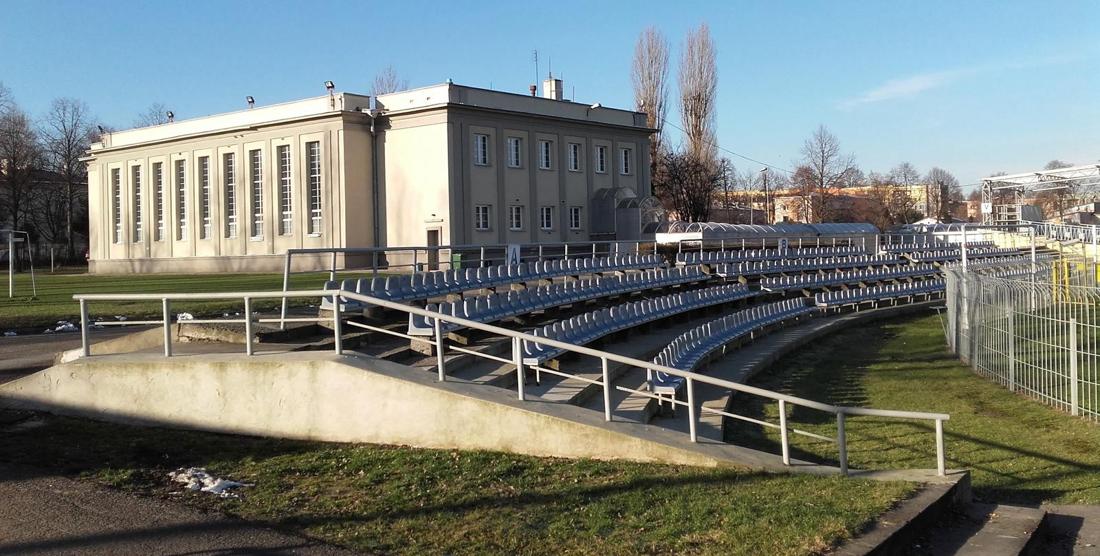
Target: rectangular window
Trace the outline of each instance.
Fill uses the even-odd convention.
[[[251,229],[250,234],[252,238],[259,239],[263,237],[264,206],[263,201],[263,191],[264,193],[262,165],[263,159],[261,150],[256,149],[249,151],[249,178],[251,186],[250,204],[251,222]]]
[[[188,219],[186,187],[186,160],[175,160],[175,169],[176,200],[177,232],[176,239],[182,241],[188,239]]]
[[[279,202],[280,212],[279,235],[290,235],[292,232],[293,210],[291,160],[289,145],[282,145],[277,148],[277,157],[279,172]]]
[[[475,208],[475,230],[482,231],[490,230],[490,205],[477,205]]]
[[[595,173],[606,173],[606,155],[607,147],[602,145],[595,148]]]
[[[198,167],[200,191],[200,218],[201,222],[200,235],[200,239],[207,239],[211,237],[211,209],[210,205],[211,197],[211,190],[209,157],[203,156],[198,158]]]
[[[121,201],[122,199],[120,169],[115,168],[111,170],[111,187],[112,209],[113,237],[113,243],[118,244],[122,242],[122,216]]]
[[[568,151],[569,155],[569,163],[568,167],[570,171],[581,171],[581,145],[578,143],[570,143]]]
[[[474,150],[474,163],[477,165],[485,166],[489,164],[489,139],[488,135],[482,134],[474,134],[474,140],[475,147]]]
[[[238,234],[237,186],[237,176],[235,164],[235,153],[223,153],[223,198],[225,221],[225,237],[230,238],[236,238]]]
[[[163,241],[165,233],[164,193],[163,163],[158,162],[151,164],[152,172],[154,195],[155,224],[154,237],[154,241]]]
[[[552,168],[552,142],[544,140],[539,142],[539,150],[540,156],[539,165],[540,169],[548,170]]]
[[[132,230],[133,236],[130,241],[137,243],[142,241],[143,229],[143,218],[142,201],[141,166],[132,166],[131,171],[132,203]]]
[[[632,171],[632,149],[628,148],[622,148],[620,152],[621,157],[620,170],[621,175],[630,175]]]
[[[313,235],[319,235],[322,231],[323,218],[322,209],[321,155],[319,142],[315,141],[306,143],[308,176],[308,191],[310,224],[309,233]]]
[[[510,137],[507,139],[508,147],[508,166],[514,168],[520,168],[522,165],[522,139],[518,137]]]
[[[577,230],[581,229],[581,211],[582,207],[578,206],[573,206],[569,208],[569,226],[571,230]]]
[[[509,207],[509,229],[515,231],[523,230],[523,217],[524,207],[519,205],[514,205]]]
[[[543,230],[553,230],[553,222],[554,206],[544,206],[540,208],[540,228]]]

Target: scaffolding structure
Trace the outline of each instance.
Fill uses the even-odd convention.
[[[1039,221],[1038,214],[1026,214],[1028,205],[1024,203],[1024,198],[1031,194],[1046,191],[1054,191],[1061,195],[1070,195],[1078,198],[1070,200],[1076,203],[1100,197],[1100,165],[1093,164],[1056,169],[1035,171],[1010,175],[990,176],[982,179],[981,191],[982,195],[981,215],[983,225],[1014,225],[1024,221]]]

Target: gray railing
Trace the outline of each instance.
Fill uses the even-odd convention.
[[[701,413],[708,413],[780,430],[781,456],[784,465],[790,465],[789,432],[837,443],[839,469],[843,475],[849,474],[846,420],[851,415],[929,421],[935,422],[936,460],[937,473],[942,477],[946,472],[943,422],[950,419],[949,414],[836,406],[615,354],[410,306],[341,290],[313,290],[312,291],[168,294],[78,294],[73,297],[80,302],[82,354],[90,358],[88,303],[96,301],[160,301],[163,309],[161,320],[145,321],[137,324],[158,324],[164,327],[164,356],[171,356],[171,303],[182,300],[242,300],[246,307],[243,319],[192,320],[184,322],[244,323],[246,331],[246,354],[253,355],[252,327],[255,322],[278,323],[280,318],[254,319],[251,313],[251,300],[295,297],[332,298],[333,312],[332,318],[308,317],[293,319],[300,322],[331,322],[333,326],[334,353],[343,354],[343,326],[349,326],[432,345],[435,353],[438,381],[448,380],[445,355],[449,350],[514,366],[516,370],[518,400],[526,400],[526,368],[599,386],[602,391],[605,421],[613,421],[612,389],[654,399],[659,396],[646,390],[613,385],[608,366],[613,362],[635,371],[648,374],[658,372],[685,378],[686,400],[672,399],[673,404],[685,407],[688,413],[690,441],[698,442],[697,426]],[[341,300],[352,301],[433,319],[435,331],[432,338],[418,337],[377,326],[343,319]],[[778,424],[696,404],[697,384],[704,384],[767,399],[779,404]],[[593,357],[601,361],[601,375],[596,378],[523,363],[523,341],[561,349],[571,353]],[[449,323],[511,340],[511,358],[504,358],[445,343],[442,323]],[[834,438],[792,428],[787,425],[787,406],[796,406],[834,414],[838,431]]]

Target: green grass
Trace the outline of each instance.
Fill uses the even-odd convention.
[[[975,495],[985,500],[1014,503],[1100,503],[1100,427],[1012,393],[975,374],[946,350],[940,320],[935,315],[863,326],[843,331],[798,351],[751,383],[755,385],[834,404],[950,413],[951,419],[945,423],[948,467],[971,469]],[[887,420],[854,416],[848,420],[849,461],[854,468],[935,468],[934,426],[930,423]],[[727,440],[778,452],[778,435],[755,426],[737,424],[727,429]],[[791,426],[833,437],[837,429],[833,416],[810,410],[794,409],[790,419]],[[793,456],[824,462],[836,461],[835,445],[792,434]],[[779,416],[773,404],[765,406],[741,397],[737,412],[775,422]]]
[[[29,274],[17,274],[16,279],[16,298],[7,299],[8,278],[5,272],[0,279],[0,331],[11,329],[43,327],[64,319],[76,322],[79,318],[79,305],[72,297],[75,293],[184,293],[230,291],[282,291],[282,275],[278,273],[248,274],[244,273],[111,275],[92,275],[80,273],[52,273],[36,273],[37,298],[33,298]],[[160,302],[90,302],[89,313],[94,317],[111,317],[115,315],[125,315],[131,320],[160,315]],[[197,314],[214,314],[229,310],[240,311],[244,302],[210,301],[173,303],[173,313],[187,311]],[[321,288],[327,279],[328,273],[295,273],[291,275],[291,289]],[[255,302],[256,310],[269,310],[278,305],[277,301]],[[291,302],[297,305],[319,302],[315,300],[298,299]]]
[[[734,469],[710,469],[633,463],[539,458],[505,454],[285,441],[124,426],[46,416],[41,427],[0,427],[0,460],[47,468],[126,490],[165,497],[253,520],[371,553],[418,554],[522,553],[527,554],[804,554],[820,552],[859,529],[916,489],[913,484],[798,475],[770,475]],[[182,493],[166,479],[167,472],[181,466],[204,466],[219,475],[256,484],[239,499],[222,499],[203,493]]]

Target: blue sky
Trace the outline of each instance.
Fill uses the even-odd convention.
[[[632,104],[629,70],[635,38],[646,26],[655,25],[671,39],[676,58],[686,30],[702,22],[709,24],[718,49],[718,138],[722,147],[780,167],[795,166],[803,140],[821,123],[830,128],[864,169],[883,171],[904,160],[924,170],[941,165],[969,184],[994,171],[1028,171],[1055,157],[1080,164],[1100,161],[1100,2],[907,2],[692,2],[489,2],[218,2],[5,1],[0,27],[0,77],[27,111],[40,116],[55,96],[83,98],[103,122],[125,128],[152,102],[163,102],[181,118],[241,108],[250,93],[262,104],[321,94],[323,80],[332,79],[340,90],[367,93],[375,71],[392,64],[414,87],[446,81],[524,93],[535,77],[531,51],[539,50],[543,74],[549,61],[576,100],[626,108]],[[755,169],[760,165],[731,157],[740,168]]]

